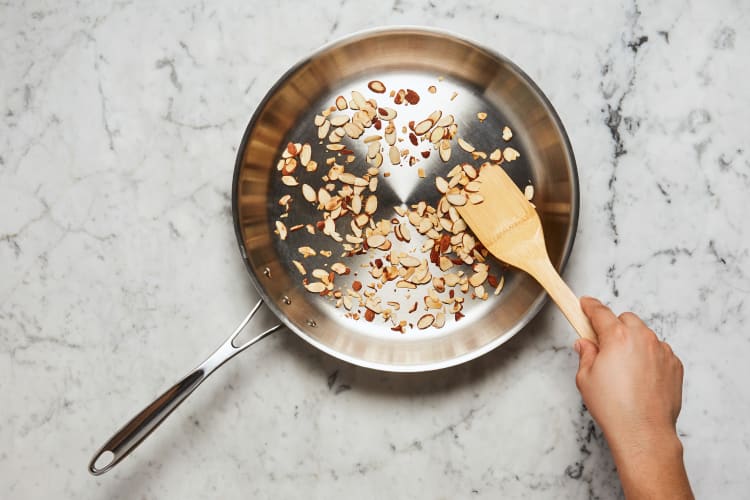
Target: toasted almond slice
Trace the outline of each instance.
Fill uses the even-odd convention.
[[[417,324],[418,328],[423,329],[425,329],[429,327],[434,323],[435,319],[435,317],[431,314],[426,314],[422,316],[418,320]]]
[[[326,283],[328,280],[329,275],[328,271],[318,268],[312,271],[312,276]]]
[[[311,158],[311,148],[310,144],[306,143],[302,145],[302,146],[299,157],[300,157],[300,162],[303,166],[307,166],[307,165]]]
[[[296,186],[299,184],[296,178],[292,177],[294,176],[284,175],[286,176],[282,176],[281,181],[282,179],[282,183],[288,186]]]
[[[469,179],[475,179],[477,176],[477,172],[475,168],[471,165],[467,163],[463,163],[465,164],[462,164],[462,169]]]
[[[298,272],[302,275],[306,275],[307,273],[304,267],[299,261],[295,260],[292,261]]]
[[[471,181],[464,186],[465,191],[469,192],[474,193],[478,192],[480,188],[480,182],[475,180]]]
[[[349,272],[349,268],[341,262],[337,262],[331,265],[331,270],[332,270],[338,274],[341,275],[347,274]]]
[[[504,126],[503,130],[502,131],[502,137],[505,141],[509,141],[513,138],[513,134],[511,130],[508,126]]]
[[[399,259],[400,264],[405,267],[416,267],[420,265],[420,261],[416,257],[410,256],[404,256]]]
[[[368,189],[372,192],[374,192],[377,190],[378,182],[378,177],[371,177],[369,181]]]
[[[487,113],[483,112],[478,112],[477,115],[478,120],[481,122],[485,121],[487,117]]]
[[[387,107],[380,107],[377,111],[380,118],[387,121],[393,121],[397,116],[397,111],[391,108]]]
[[[315,250],[308,246],[303,246],[298,248],[298,252],[304,256],[306,258],[311,256],[315,256],[316,254]]]
[[[504,276],[501,276],[498,284],[494,291],[494,295],[499,295],[499,294],[503,288],[505,279]]]
[[[318,127],[322,125],[326,119],[324,116],[320,115],[316,115],[314,119],[314,125]]]
[[[483,202],[484,198],[481,194],[477,193],[471,193],[469,196],[469,202],[473,204],[478,204]]]
[[[329,120],[332,126],[336,127],[340,127],[349,122],[349,118],[347,115],[341,114],[336,114],[338,115],[333,115],[329,116]]]
[[[436,126],[443,127],[447,127],[453,124],[454,120],[453,114],[449,114],[442,117],[436,122]]]
[[[362,204],[361,197],[358,195],[353,195],[351,199],[350,205],[350,208],[354,214],[358,214],[360,213],[362,208]]]
[[[533,199],[534,193],[534,189],[533,185],[527,185],[524,190],[524,195],[526,199],[530,201]]]
[[[315,191],[311,186],[307,184],[303,184],[301,189],[303,194],[303,197],[308,201],[312,203],[316,202],[317,201],[317,197]]]
[[[394,145],[392,145],[389,149],[389,159],[392,165],[400,165],[401,155],[398,148]]]
[[[376,196],[375,195],[371,195],[367,198],[364,209],[366,213],[370,215],[374,214],[377,209],[378,200]]]
[[[383,162],[383,157],[382,155],[379,151],[372,160],[368,160],[368,163],[372,165],[377,168],[381,166]],[[383,176],[387,177],[391,174],[389,172],[385,172]]]
[[[502,160],[502,152],[500,149],[496,149],[490,153],[489,158],[491,161],[496,162]]]
[[[367,157],[369,159],[375,158],[376,155],[380,152],[381,146],[380,142],[378,141],[373,141],[375,142],[370,142],[368,146]]]
[[[352,100],[356,105],[357,109],[364,109],[368,104],[361,93],[355,90],[351,92]]]
[[[345,146],[342,144],[327,144],[326,147],[329,151],[339,151],[343,150]]]
[[[355,182],[357,178],[355,175],[349,172],[346,172],[339,174],[338,178],[341,182],[346,184],[353,185]]]
[[[433,127],[434,121],[428,118],[422,121],[415,125],[414,130],[415,135],[423,135]]]
[[[287,235],[287,229],[283,222],[279,221],[276,221],[275,224],[279,235],[281,240],[285,240]]]
[[[386,89],[385,85],[380,81],[378,80],[373,80],[368,83],[368,88],[373,92],[378,93],[380,94],[385,93]]]
[[[288,204],[291,199],[291,195],[288,194],[283,196],[278,200],[278,204],[281,206],[284,206]]]
[[[467,199],[465,194],[461,193],[450,193],[446,195],[447,200],[454,206],[462,206],[466,204]]]
[[[475,151],[475,147],[463,139],[459,137],[458,139],[458,143],[461,148],[465,151],[470,153],[474,151]]]
[[[380,234],[371,234],[367,239],[367,245],[372,248],[377,248],[383,245],[386,241],[386,237]]]
[[[520,157],[520,153],[512,147],[508,147],[503,150],[503,158],[507,161],[512,161]]]
[[[408,242],[411,240],[411,236],[410,231],[407,225],[403,224],[401,226],[400,224],[401,234],[404,241]]]
[[[339,95],[335,100],[335,104],[337,109],[340,110],[344,110],[348,108],[347,99],[343,96]]]
[[[318,131],[318,138],[320,139],[324,139],[328,134],[330,129],[331,123],[327,120],[326,120],[319,126]]]
[[[451,148],[450,143],[447,139],[443,139],[440,143],[439,148],[439,155],[442,161],[447,163],[449,161],[451,154]]]
[[[307,164],[305,168],[307,172],[313,172],[317,170],[318,165],[316,161],[312,160],[310,160]]]
[[[354,123],[346,123],[343,127],[347,135],[353,139],[358,139],[362,134],[364,130],[361,126]]]
[[[416,289],[417,285],[408,281],[404,280],[401,280],[396,283],[396,287],[399,288]]]
[[[445,315],[446,314],[441,311],[436,314],[435,320],[432,325],[433,327],[438,328],[442,328],[445,324]]]
[[[469,278],[469,282],[472,286],[477,287],[483,284],[486,280],[488,276],[487,271],[481,271],[474,274]]]
[[[321,282],[313,282],[305,285],[304,285],[307,290],[312,293],[319,293],[323,292],[327,288],[325,284]]]
[[[445,130],[444,128],[440,126],[436,126],[432,131],[430,134],[429,140],[434,144],[438,143],[444,136]]]
[[[444,178],[440,177],[436,177],[435,181],[436,183],[436,187],[439,192],[444,194],[447,193],[448,189],[448,183]]]

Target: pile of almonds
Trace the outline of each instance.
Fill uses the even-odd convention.
[[[292,261],[307,291],[332,299],[348,318],[374,321],[377,316],[389,323],[392,330],[403,333],[409,328],[443,328],[448,315],[460,321],[465,298],[485,300],[501,291],[505,279],[491,274],[486,260],[488,252],[475,238],[458,213],[456,206],[482,203],[478,175],[482,168],[516,160],[521,153],[509,146],[488,153],[478,150],[458,134],[458,125],[452,115],[435,110],[416,123],[412,121],[399,127],[396,123],[398,110],[385,106],[355,90],[349,99],[339,95],[333,104],[314,117],[318,137],[327,157],[314,160],[310,143],[288,143],[276,165],[283,184],[300,191],[303,198],[319,216],[315,224],[287,224],[293,205],[300,205],[293,194],[285,194],[278,201],[284,212],[275,222],[276,232],[282,241],[291,233],[302,230],[312,235],[321,233],[340,245],[341,252],[330,266],[308,270],[303,263],[306,258],[318,255],[331,259],[333,252],[305,245],[297,248],[299,258]],[[394,205],[392,218],[377,218],[379,175],[389,176],[388,170],[380,173],[386,156],[391,167],[412,166],[436,152],[443,164],[450,160],[455,143],[474,160],[483,162],[477,167],[467,162],[457,164],[444,176],[435,177],[435,188],[442,196],[434,207],[423,200],[408,207]],[[359,275],[344,263],[349,257],[369,253],[373,258],[365,267],[370,279],[336,279],[350,274]],[[421,101],[418,93],[410,88],[390,91],[394,105],[415,106]],[[316,172],[320,168],[321,185],[317,188],[297,180],[296,171]],[[366,150],[364,167],[356,167],[358,159],[345,141],[361,141]],[[383,302],[380,292],[386,285],[404,292],[404,300]],[[383,82],[374,79],[367,85],[372,94],[386,94],[387,88]],[[402,308],[410,315],[416,313],[421,301],[424,313],[413,322],[403,319]],[[506,126],[498,134],[506,142],[512,140],[512,131]],[[488,114],[479,112],[476,118],[483,123]],[[417,169],[420,178],[426,177],[422,167]],[[412,248],[413,237],[423,242]],[[529,185],[526,192],[528,199],[534,194]],[[421,292],[421,299],[413,300],[413,293]],[[431,85],[428,92],[434,93],[438,90]]]

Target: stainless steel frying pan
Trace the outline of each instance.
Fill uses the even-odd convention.
[[[558,269],[562,268],[571,249],[576,229],[579,199],[576,167],[570,144],[558,116],[539,88],[515,64],[487,49],[450,34],[418,28],[390,28],[358,33],[324,47],[289,70],[271,89],[256,110],[246,130],[237,157],[233,182],[233,216],[240,252],[252,280],[262,298],[238,329],[204,362],[127,423],[94,456],[88,468],[95,476],[110,470],[158,426],[202,381],[224,362],[283,325],[324,352],[348,362],[373,369],[402,372],[435,370],[469,361],[503,344],[527,324],[542,306],[547,297],[533,278],[494,263],[494,272],[505,276],[503,293],[486,301],[466,301],[463,320],[449,320],[441,330],[411,330],[404,334],[394,332],[383,320],[368,322],[349,319],[331,301],[305,290],[291,260],[298,258],[297,247],[304,244],[341,252],[332,240],[297,231],[282,242],[274,233],[274,222],[282,212],[277,200],[292,190],[280,182],[275,166],[283,148],[289,141],[313,143],[313,158],[322,154],[313,123],[314,115],[332,103],[336,96],[367,88],[368,80],[381,80],[390,88],[416,89],[422,100],[410,118],[408,107],[398,111],[403,119],[424,119],[425,110],[439,109],[455,116],[460,131],[480,150],[491,151],[501,142],[500,131],[507,123],[514,132],[514,145],[523,155],[505,168],[521,188],[531,181],[535,188],[535,203],[540,216],[550,257]],[[393,218],[393,208],[424,200],[435,205],[439,194],[434,188],[434,175],[444,175],[457,161],[445,164],[434,155],[419,164],[428,173],[425,179],[418,178],[415,167],[391,167],[389,177],[380,176],[378,218]],[[283,323],[261,332],[242,345],[235,345],[236,338],[263,304]],[[347,265],[353,269],[373,258],[371,253],[347,258]],[[317,213],[297,210],[296,223],[315,222]],[[320,173],[299,173],[300,181],[320,185]],[[329,261],[318,255],[304,261],[309,268],[326,266]],[[480,125],[476,113],[487,112],[488,119]],[[361,144],[347,144],[356,153],[363,153]],[[439,89],[434,95],[426,91],[431,84]],[[404,300],[393,296],[383,300]]]

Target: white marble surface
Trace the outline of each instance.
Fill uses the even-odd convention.
[[[743,0],[706,2],[474,2],[397,0],[385,2],[296,2],[3,2],[0,6],[0,477],[1,498],[618,498],[622,496],[608,451],[573,385],[578,358],[571,352],[572,334],[557,312],[547,307],[525,332],[492,354],[458,368],[412,376],[379,373],[353,367],[319,353],[292,335],[274,335],[219,371],[136,452],[109,475],[93,479],[85,470],[90,454],[119,425],[217,345],[246,312],[256,296],[237,253],[230,214],[230,181],[236,148],[253,107],[286,68],[324,42],[361,28],[391,24],[420,24],[453,30],[498,50],[522,66],[550,96],[568,130],[578,159],[583,197],[578,237],[566,276],[577,291],[602,297],[619,310],[635,309],[672,344],[686,366],[684,406],[679,425],[693,488],[702,498],[742,498],[750,488],[747,466],[750,455],[749,344],[750,238],[746,210],[750,180],[747,123],[750,112],[750,7]]]

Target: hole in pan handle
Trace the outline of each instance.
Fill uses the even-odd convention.
[[[280,324],[271,327],[254,336],[246,342],[238,346],[233,342],[248,324],[263,303],[262,300],[257,302],[250,312],[237,328],[206,360],[171,387],[135,416],[110,438],[94,455],[88,466],[89,472],[94,475],[100,475],[110,470],[129,454],[152,432],[214,371],[231,358],[280,328]]]

